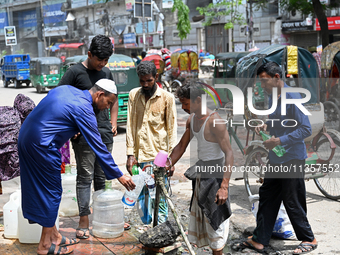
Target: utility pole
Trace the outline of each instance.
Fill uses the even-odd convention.
[[[252,48],[254,48],[255,44],[254,46],[253,35],[253,10],[252,6],[253,0],[249,0],[250,10],[250,18],[249,29],[250,39],[249,37],[251,44]]]
[[[246,43],[245,47],[246,45],[245,50],[248,51],[249,49],[249,24],[250,20],[249,17],[248,2],[246,4],[246,16],[247,24],[245,33],[246,35]]]
[[[9,6],[7,6],[7,18],[8,26],[11,26],[12,24],[11,17],[9,9]],[[11,50],[11,54],[13,54],[13,47],[11,44],[10,48]]]
[[[42,27],[41,25],[42,32],[41,30],[44,44],[44,54],[46,58],[47,56],[46,47],[47,49],[45,34],[44,26],[44,22],[43,7],[42,0],[40,0],[41,10],[41,17]]]
[[[146,42],[145,27],[145,11],[144,0],[142,0],[142,19],[143,25],[142,23],[143,31],[143,51],[146,51]]]

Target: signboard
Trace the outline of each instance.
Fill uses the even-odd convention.
[[[173,0],[162,0],[162,6],[163,10],[165,8],[172,8],[173,6]]]
[[[81,0],[71,0],[71,8],[75,8],[82,7],[87,5],[87,1]]]
[[[281,24],[282,32],[300,31],[313,31],[313,24],[310,23],[310,20],[305,19],[305,20],[286,21],[282,21],[282,26]]]
[[[15,45],[17,45],[16,32],[15,26],[7,26],[5,27],[4,28],[5,34],[5,38],[6,46]]]
[[[125,0],[126,6],[126,11],[133,11],[134,10],[135,0]]]
[[[5,12],[1,12],[0,15],[0,30],[3,30],[5,26],[9,26],[8,25],[7,13]]]
[[[43,10],[44,20],[45,25],[53,27],[59,26],[63,26],[65,25],[66,13],[62,11],[61,12],[62,3],[57,3],[59,4],[55,4],[47,5],[43,6]]]
[[[124,34],[123,36],[124,40],[124,44],[136,44],[136,35],[133,33],[127,33],[129,34]]]
[[[260,36],[260,24],[253,24],[253,36]],[[247,30],[247,26],[240,26],[240,36],[244,36],[244,37],[248,36],[246,34]],[[249,32],[249,26],[248,28],[248,34]]]
[[[340,29],[340,16],[336,16],[338,17],[329,17],[327,18],[328,24],[328,29],[331,30],[336,30]],[[320,25],[318,21],[318,19],[316,19],[316,31],[320,31],[321,30]]]
[[[135,0],[134,17],[142,18],[143,16],[143,10],[142,5],[143,7],[143,1],[141,0]],[[152,18],[152,1],[150,0],[144,0],[144,17],[148,18]]]
[[[20,18],[19,21],[19,27],[22,28],[27,28],[32,27],[36,28],[37,26],[37,18],[36,9],[32,9],[34,10],[29,10],[21,12]]]

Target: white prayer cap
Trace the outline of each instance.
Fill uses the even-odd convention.
[[[96,82],[95,84],[108,92],[115,94],[117,94],[117,88],[114,81],[110,80],[105,78],[106,79],[101,79]]]

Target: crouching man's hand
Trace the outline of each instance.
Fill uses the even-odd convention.
[[[119,178],[118,179],[119,182],[129,191],[134,189],[136,185],[135,185],[130,176],[126,176],[124,175]]]
[[[222,188],[222,187],[217,191],[215,199],[215,203],[218,205],[223,205],[226,201],[228,197],[228,188]]]

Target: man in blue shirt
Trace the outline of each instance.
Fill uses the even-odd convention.
[[[272,89],[277,87],[278,95],[278,101],[276,110],[269,117],[270,121],[263,125],[255,128],[256,132],[269,130],[272,138],[263,142],[263,144],[269,151],[269,159],[263,185],[261,187],[259,193],[260,198],[257,216],[257,225],[251,238],[237,246],[238,249],[252,249],[261,253],[265,252],[266,247],[269,243],[281,203],[283,202],[292,225],[298,240],[302,241],[298,247],[294,250],[293,254],[302,254],[313,250],[317,248],[317,242],[314,236],[306,215],[307,210],[306,203],[306,192],[304,180],[304,170],[305,160],[307,157],[304,139],[310,136],[312,131],[308,116],[304,115],[298,107],[294,104],[287,104],[286,109],[286,115],[281,116],[281,88],[288,87],[282,80],[282,72],[280,67],[274,62],[269,62],[259,67],[257,74],[261,82],[261,86],[269,96],[269,104],[272,105]],[[276,145],[280,145],[285,148],[286,152],[282,157],[278,157],[272,150]],[[279,169],[285,167],[292,171],[278,173],[269,171],[271,166]],[[299,93],[289,93],[285,94],[287,99],[298,99],[302,97]],[[294,120],[296,121],[283,121],[286,119]]]
[[[98,128],[96,117],[94,109],[99,110],[107,109],[113,105],[117,99],[117,88],[112,80],[101,79],[89,90],[81,90],[69,85],[61,86],[51,90],[48,94],[28,116],[20,129],[18,143],[19,159],[21,174],[22,208],[24,218],[28,219],[30,223],[37,223],[43,227],[42,233],[37,252],[39,254],[69,254],[74,250],[65,246],[76,244],[78,240],[65,238],[58,231],[55,225],[62,193],[61,178],[61,156],[59,150],[65,142],[80,131],[87,142],[96,155],[105,175],[108,180],[117,178],[120,183],[128,190],[132,190],[135,186],[131,178],[122,174],[102,140]]]

